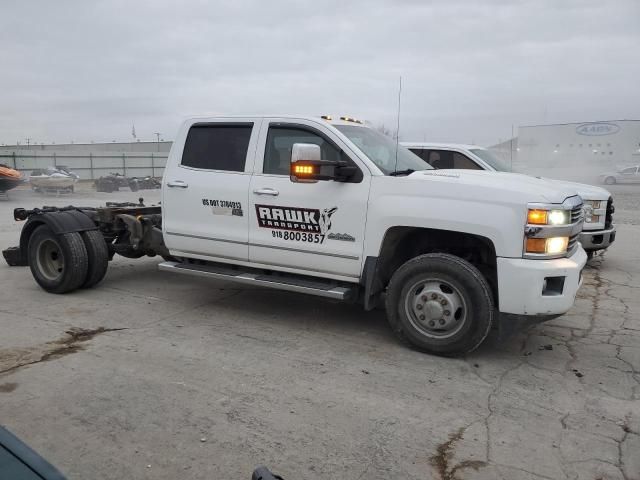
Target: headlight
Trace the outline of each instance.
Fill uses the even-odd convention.
[[[528,209],[527,223],[531,225],[566,225],[570,223],[570,211],[558,209],[551,210],[535,209]]]
[[[593,213],[595,209],[599,209],[601,205],[601,201],[585,200],[583,208],[584,218],[584,223],[598,223],[600,219],[600,215],[594,215]]]
[[[549,225],[565,225],[570,223],[570,212],[566,210],[551,210],[548,215]]]
[[[526,253],[535,254],[560,255],[567,252],[569,237],[551,237],[547,238],[528,238],[526,241]]]

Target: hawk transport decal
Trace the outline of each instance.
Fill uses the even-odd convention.
[[[323,243],[331,227],[331,217],[338,209],[337,207],[327,208],[322,210],[316,209],[292,207],[261,205],[255,205],[258,222],[260,227],[271,229],[273,237],[288,240],[299,241],[313,243]]]

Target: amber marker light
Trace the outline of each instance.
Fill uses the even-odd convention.
[[[293,166],[293,170],[294,174],[300,176],[311,175],[314,173],[314,169],[312,165],[297,164]]]
[[[537,225],[546,225],[548,218],[548,211],[544,210],[536,209],[529,209],[527,217],[527,223]]]

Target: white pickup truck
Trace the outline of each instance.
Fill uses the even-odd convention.
[[[547,180],[576,190],[584,202],[584,225],[579,237],[580,242],[590,258],[597,251],[606,249],[615,241],[616,231],[613,221],[614,206],[612,196],[606,189],[591,185],[558,180],[546,179]],[[510,172],[511,170],[489,150],[479,146],[459,144],[402,142],[402,144],[434,168],[441,169],[461,169]]]
[[[83,207],[15,209],[14,219],[27,221],[21,230],[20,245],[3,251],[9,265],[28,265],[37,283],[48,292],[63,293],[96,285],[106,273],[108,262],[116,253],[130,258],[159,255],[165,258],[160,270],[318,295],[362,304],[367,311],[384,299],[389,323],[398,336],[420,350],[443,355],[465,354],[480,345],[496,321],[545,320],[566,312],[574,302],[587,256],[577,240],[583,221],[582,201],[575,190],[539,179],[507,173],[433,170],[414,154],[373,130],[353,121],[303,117],[254,116],[197,118],[184,122],[169,155],[162,184],[162,205],[113,204],[98,208]]]

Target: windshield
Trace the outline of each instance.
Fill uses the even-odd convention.
[[[488,150],[484,149],[470,149],[470,151],[492,167],[497,171],[504,172],[511,172],[512,169],[495,156],[493,153]]]
[[[421,170],[432,169],[433,168],[417,156],[401,145],[397,145],[394,140],[370,128],[348,125],[336,125],[335,127],[346,136],[367,155],[386,176],[393,172],[409,170],[417,171]],[[396,149],[397,151],[397,163],[396,160]]]

